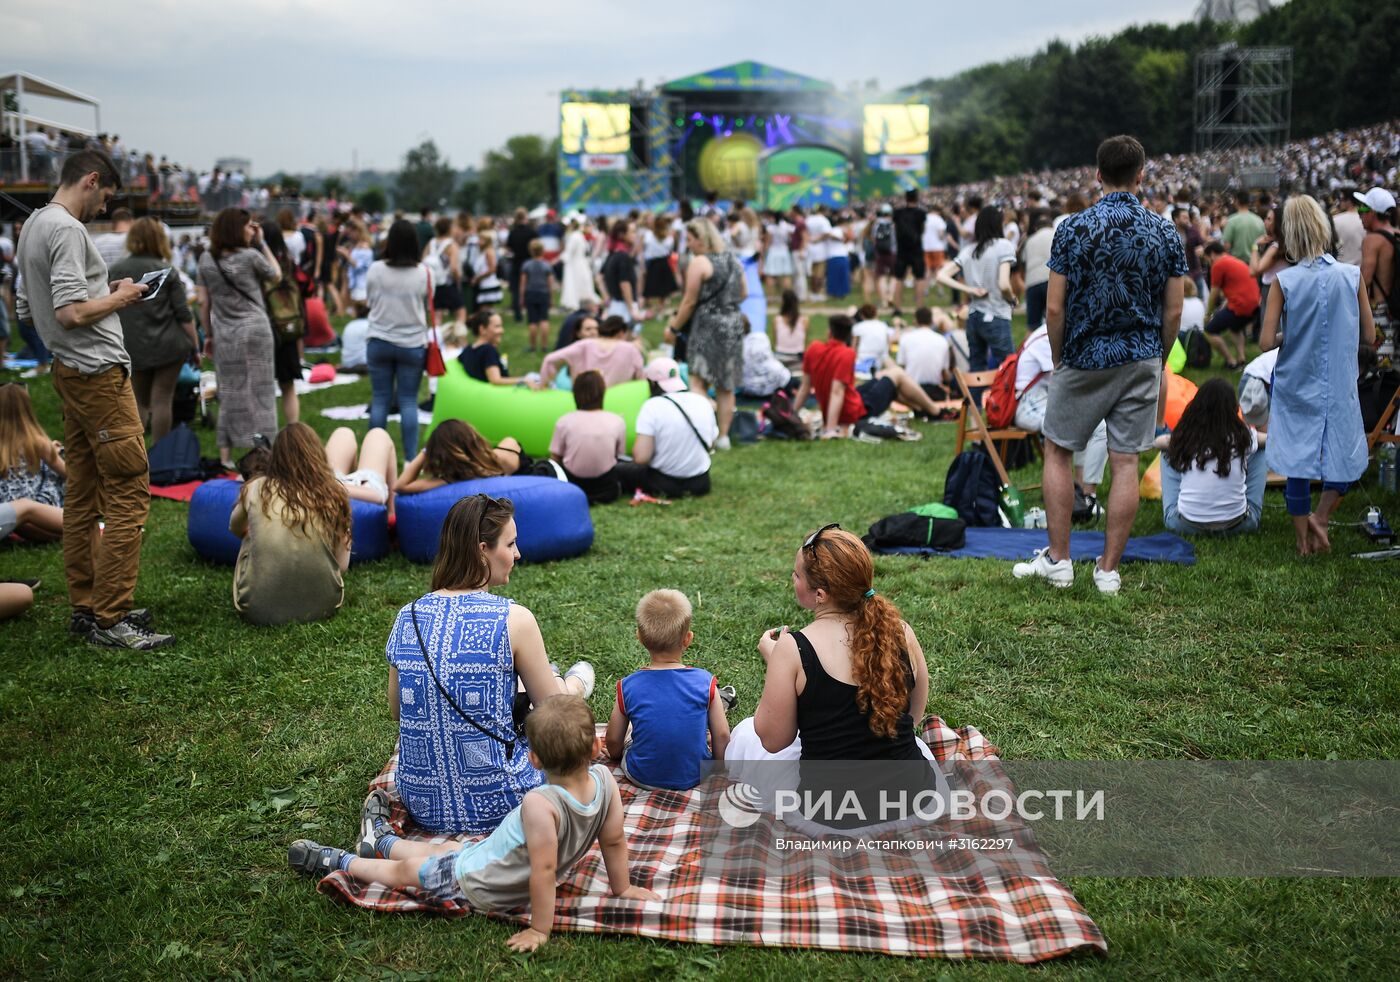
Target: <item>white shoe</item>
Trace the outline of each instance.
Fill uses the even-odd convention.
[[[1037,577],[1044,578],[1057,588],[1067,588],[1073,584],[1074,575],[1071,561],[1067,559],[1058,561],[1051,560],[1049,556],[1049,547],[1036,551],[1031,561],[1018,563],[1013,566],[1013,577],[1018,578]]]
[[[719,436],[715,443],[715,449],[725,451],[731,449],[731,442],[729,436]]]
[[[1093,581],[1100,593],[1108,595],[1115,595],[1121,590],[1121,577],[1118,571],[1104,571],[1100,569],[1099,560],[1103,557],[1099,557],[1095,562]]]
[[[595,673],[593,667],[587,661],[579,661],[570,667],[565,673],[563,677],[565,681],[571,678],[579,678],[583,688],[582,696],[586,699],[593,693],[595,682]]]

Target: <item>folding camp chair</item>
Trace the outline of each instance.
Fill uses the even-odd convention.
[[[1035,452],[1040,453],[1038,434],[1014,426],[998,429],[989,429],[980,408],[980,399],[974,399],[973,391],[984,392],[991,384],[996,374],[993,370],[978,372],[965,372],[955,369],[955,376],[963,398],[956,441],[956,453],[961,453],[969,436],[982,443],[992,458],[994,465],[1003,484],[1011,484],[1005,465],[1006,450],[1014,442],[1027,440]],[[1021,486],[1022,491],[1040,488],[1040,483]]]
[[[1396,427],[1391,424],[1400,410],[1400,389],[1397,389],[1392,395],[1387,405],[1381,414],[1376,424],[1367,436],[1368,453],[1373,452],[1378,444],[1387,443],[1400,443],[1400,434],[1395,433]]]

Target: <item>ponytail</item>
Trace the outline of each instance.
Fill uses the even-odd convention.
[[[897,607],[881,595],[859,600],[852,612],[851,654],[853,675],[857,685],[856,701],[859,708],[869,714],[869,725],[874,734],[887,738],[895,737],[898,722],[909,708],[908,676],[910,669],[905,643],[903,620]]]

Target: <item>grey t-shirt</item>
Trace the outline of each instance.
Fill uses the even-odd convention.
[[[95,375],[115,365],[129,368],[130,361],[124,345],[121,323],[116,311],[92,325],[67,330],[59,324],[55,311],[69,305],[109,296],[108,269],[85,227],[62,206],[52,203],[34,212],[23,226],[17,251],[17,262],[22,278],[17,299],[17,316],[32,320],[43,342],[59,361],[82,374]]]
[[[967,246],[958,255],[957,262],[962,272],[964,281],[970,286],[979,287],[988,291],[988,296],[972,299],[969,304],[970,311],[984,314],[995,318],[1010,319],[1012,315],[1012,307],[1001,294],[998,284],[999,273],[1002,265],[1012,263],[1016,259],[1015,247],[1007,239],[999,238],[989,242],[980,256],[976,256],[976,244]]]
[[[549,294],[549,278],[552,273],[551,267],[543,259],[533,258],[523,264],[521,272],[525,284],[523,294]]]
[[[367,298],[370,306],[368,338],[383,340],[400,347],[417,348],[427,346],[428,271],[421,264],[410,267],[395,267],[380,259],[372,264],[367,275]]]

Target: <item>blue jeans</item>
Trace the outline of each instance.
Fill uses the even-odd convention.
[[[372,387],[369,428],[387,428],[392,396],[396,386],[399,412],[401,416],[401,441],[405,462],[417,454],[418,426],[418,394],[425,365],[427,347],[404,348],[381,339],[369,339],[366,351],[368,371]]]
[[[40,365],[46,365],[52,363],[52,355],[44,344],[32,322],[32,321],[20,319],[18,323],[19,334],[29,349],[30,357],[34,358]]]
[[[968,318],[966,332],[968,342],[970,370],[976,372],[999,367],[1003,360],[1013,352],[1011,321],[1005,318],[994,318],[980,312],[972,312]],[[989,361],[988,355],[989,349],[991,357]]]
[[[1222,529],[1196,523],[1181,516],[1178,510],[1178,504],[1182,474],[1169,464],[1165,452],[1161,458],[1161,481],[1164,525],[1170,531],[1181,534],[1210,534],[1231,535],[1259,530],[1268,470],[1262,449],[1251,454],[1246,464],[1246,513],[1238,524]]]

